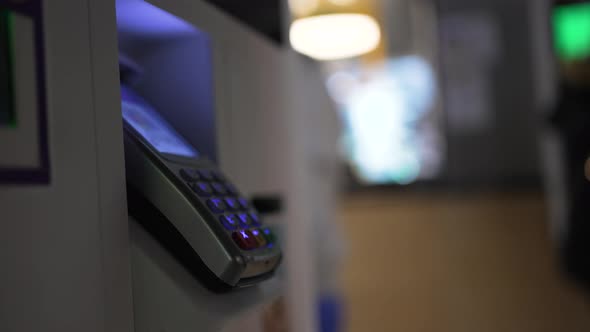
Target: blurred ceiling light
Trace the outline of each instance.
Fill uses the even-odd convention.
[[[353,4],[358,0],[328,0],[332,3],[339,6],[348,6]]]
[[[359,56],[375,50],[378,46],[381,38],[381,33],[379,25],[375,19],[369,15],[354,13],[336,13],[305,17],[297,19],[292,23],[290,31],[290,41],[292,46],[296,51],[316,59],[325,61],[330,60],[336,60]]]
[[[305,16],[310,14],[314,12],[318,8],[319,4],[319,0],[288,0],[290,9],[295,16]]]

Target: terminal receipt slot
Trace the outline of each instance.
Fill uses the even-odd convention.
[[[180,261],[189,271],[211,290],[222,291],[253,285],[272,276],[281,259],[281,251],[271,230],[263,225],[258,214],[248,201],[211,161],[201,155],[183,138],[152,108],[129,88],[122,86],[122,107],[124,123],[124,134],[126,169],[128,188],[129,213],[142,225]]]

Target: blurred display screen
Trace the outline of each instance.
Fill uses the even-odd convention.
[[[557,5],[553,8],[552,18],[554,45],[557,55],[560,59],[568,61],[573,60],[578,60],[586,58],[590,55],[590,2],[583,2],[577,3]]]
[[[12,52],[11,41],[12,35],[11,26],[12,18],[10,11],[6,10],[0,9],[0,125],[15,125],[15,117],[13,104],[12,69]]]
[[[328,88],[335,101],[340,105],[345,123],[344,150],[347,158],[355,174],[360,181],[367,184],[408,184],[417,180],[435,178],[441,169],[443,139],[437,117],[433,116],[437,91],[435,74],[433,68],[424,58],[417,56],[404,56],[391,59],[383,64],[366,70],[358,71],[339,71],[332,74],[327,81]]]
[[[152,146],[159,152],[179,156],[193,158],[198,157],[198,152],[167,123],[156,111],[136,96],[131,96],[131,92],[127,90],[123,90],[122,113],[126,122]]]

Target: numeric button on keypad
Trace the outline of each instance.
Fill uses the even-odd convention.
[[[223,195],[227,194],[227,190],[224,185],[218,182],[213,182],[211,185],[217,195]]]
[[[243,227],[247,227],[249,226],[251,222],[249,217],[247,213],[240,213],[237,215],[241,226]]]
[[[237,188],[232,184],[228,182],[225,183],[226,190],[227,188],[228,193],[234,196],[238,195],[239,194]]]
[[[209,181],[213,181],[214,179],[211,171],[209,170],[203,169],[205,170],[199,170],[198,173],[201,179],[204,180]]]
[[[223,175],[218,171],[214,171],[214,170],[210,172],[212,176],[216,181],[221,181],[222,183],[225,179]]]
[[[241,208],[244,209],[248,209],[249,207],[249,203],[247,199],[242,197],[240,197],[239,199],[238,197],[238,202]]]
[[[226,205],[229,210],[235,211],[239,210],[239,204],[236,199],[232,198],[225,198],[224,200]]]
[[[210,185],[204,182],[197,182],[192,184],[191,183],[191,187],[195,193],[202,197],[206,197],[210,196],[213,192],[213,190]]]
[[[200,179],[200,175],[199,174],[196,170],[190,169],[181,169],[179,173],[180,173],[180,175],[184,180],[188,182],[197,181]]]
[[[236,220],[235,216],[231,215],[226,215],[228,216],[221,216],[220,219],[221,223],[223,224],[225,228],[229,230],[233,230],[237,229],[238,225],[238,221]]]
[[[207,205],[212,212],[219,213],[224,212],[225,208],[225,205],[223,200],[219,198],[212,198],[208,200],[207,201]]]
[[[260,219],[257,213],[250,213],[249,216],[252,221],[255,225],[260,225]]]

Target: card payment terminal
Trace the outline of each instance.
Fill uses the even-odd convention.
[[[271,230],[265,227],[256,211],[228,178],[210,161],[202,156],[151,107],[128,87],[122,86],[122,109],[124,124],[124,139],[129,211],[131,215],[151,233],[194,275],[209,288],[215,291],[223,291],[253,285],[271,276],[281,260],[281,251]]]

